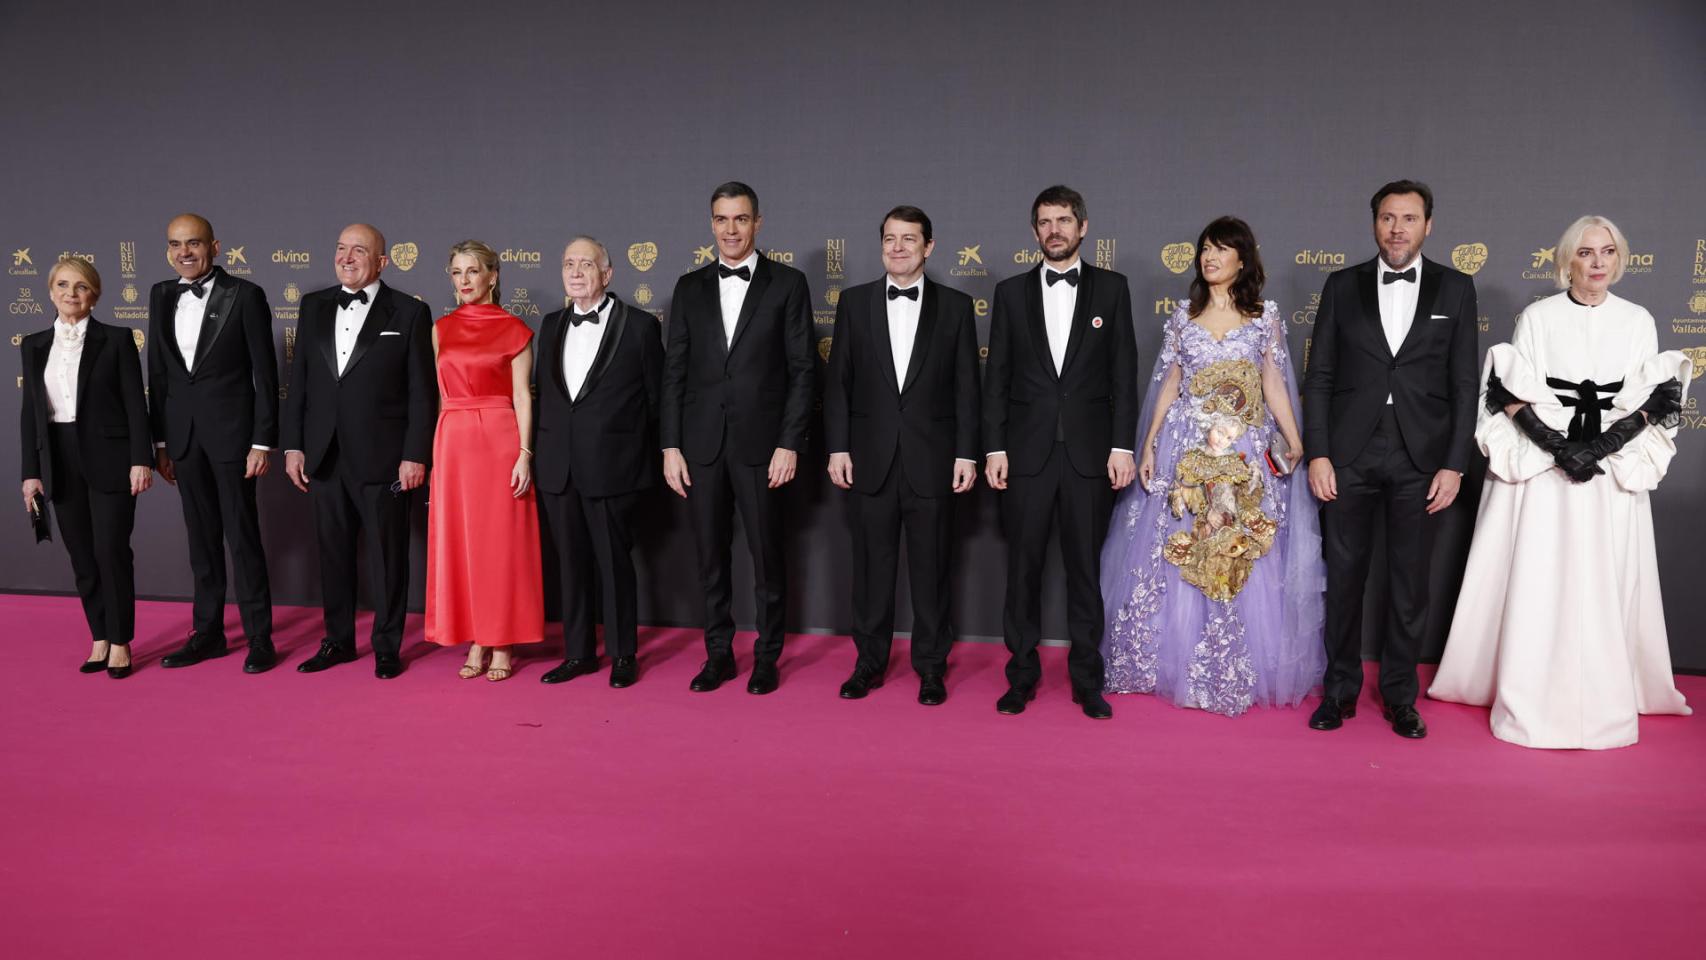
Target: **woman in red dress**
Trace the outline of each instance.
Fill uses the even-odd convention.
[[[453,246],[449,269],[460,307],[437,321],[433,334],[441,401],[434,446],[429,512],[425,634],[428,641],[446,646],[471,642],[470,656],[458,675],[467,680],[484,673],[489,681],[505,680],[512,674],[511,645],[543,640],[543,605],[539,530],[531,474],[530,328],[495,303],[500,269],[497,254],[487,245],[471,239]]]

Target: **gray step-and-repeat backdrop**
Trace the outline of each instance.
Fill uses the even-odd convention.
[[[503,303],[532,324],[563,301],[556,261],[568,236],[585,231],[606,240],[616,260],[615,292],[661,315],[676,276],[709,258],[708,190],[725,178],[748,180],[763,198],[762,250],[808,275],[825,351],[839,289],[879,276],[878,217],[894,203],[918,203],[936,220],[932,276],[976,296],[983,326],[995,282],[1036,262],[1027,206],[1040,187],[1063,181],[1086,194],[1092,231],[1084,255],[1131,278],[1144,371],[1153,363],[1161,320],[1186,291],[1196,231],[1216,214],[1235,213],[1253,225],[1300,364],[1308,353],[1314,304],[1326,273],[1372,255],[1367,198],[1386,179],[1426,179],[1439,201],[1426,254],[1475,275],[1484,348],[1508,337],[1517,311],[1547,293],[1561,229],[1583,212],[1617,219],[1634,247],[1620,294],[1652,310],[1663,346],[1706,353],[1706,70],[1706,10],[1695,0],[1622,4],[1441,2],[1406,6],[1237,0],[1214,4],[841,3],[621,4],[450,3],[104,4],[77,10],[30,0],[0,6],[0,95],[7,119],[0,244],[12,341],[51,322],[45,274],[62,251],[93,259],[106,283],[97,316],[143,331],[148,285],[165,276],[164,225],[178,211],[200,211],[214,222],[226,269],[261,284],[273,305],[280,362],[292,352],[299,297],[332,281],[330,252],[344,223],[370,220],[387,232],[393,264],[385,280],[442,308],[452,301],[443,268],[450,243],[477,236],[503,252]],[[1652,497],[1676,665],[1706,669],[1706,636],[1697,630],[1706,484],[1706,422],[1692,397],[1669,481]],[[848,630],[849,539],[845,501],[823,476],[824,451],[815,439],[790,490],[791,629]],[[645,622],[693,625],[699,605],[685,506],[660,490],[647,507],[639,549]],[[963,636],[999,636],[1004,560],[995,496],[981,487],[958,502],[957,611]],[[276,467],[261,485],[264,532],[277,601],[313,605],[320,595],[308,508]],[[185,598],[191,586],[177,493],[163,483],[142,498],[135,539],[140,593]],[[20,510],[0,560],[0,590],[70,591],[69,565],[58,547],[33,547]],[[1479,470],[1448,521],[1437,561],[1433,654],[1444,641],[1477,502]],[[1045,597],[1055,635],[1064,626],[1058,562]],[[752,614],[743,546],[737,545],[738,617]],[[16,478],[16,443],[0,445],[0,469]],[[0,414],[15,422],[17,390],[4,391]]]

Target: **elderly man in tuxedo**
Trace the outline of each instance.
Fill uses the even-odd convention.
[[[373,225],[351,224],[339,234],[333,260],[337,284],[304,296],[283,416],[286,475],[294,485],[310,495],[319,550],[325,634],[319,650],[296,668],[310,674],[356,659],[355,622],[358,538],[365,538],[374,617],[370,634],[377,678],[391,679],[403,670],[400,652],[406,610],[412,493],[426,481],[439,399],[431,343],[432,316],[425,304],[379,279],[388,262],[384,237]]]

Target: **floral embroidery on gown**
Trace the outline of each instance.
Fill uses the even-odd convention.
[[[1174,367],[1180,369],[1179,397],[1166,411],[1156,443],[1154,474],[1147,490],[1135,484],[1120,493],[1101,558],[1106,620],[1103,642],[1108,691],[1154,693],[1178,705],[1237,716],[1256,704],[1294,706],[1320,684],[1325,658],[1323,640],[1325,568],[1321,553],[1317,508],[1301,470],[1286,478],[1272,475],[1264,455],[1279,430],[1262,396],[1262,367],[1270,363],[1281,373],[1294,415],[1301,410],[1281,316],[1271,300],[1261,314],[1218,339],[1188,317],[1189,302],[1181,303],[1165,324],[1162,349],[1143,405],[1142,421],[1146,430],[1163,382]]]

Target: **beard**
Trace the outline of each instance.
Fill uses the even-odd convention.
[[[1043,251],[1045,258],[1053,262],[1068,262],[1076,255],[1082,244],[1082,237],[1068,239],[1069,244],[1060,254],[1055,254],[1044,244]]]

